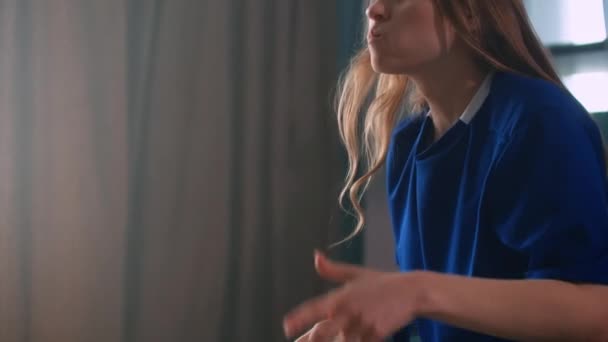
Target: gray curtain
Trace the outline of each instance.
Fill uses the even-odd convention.
[[[0,340],[8,342],[77,341],[281,341],[280,318],[291,306],[323,289],[312,268],[312,249],[336,240],[341,220],[334,203],[343,170],[329,98],[337,75],[336,8],[324,0],[0,0]]]

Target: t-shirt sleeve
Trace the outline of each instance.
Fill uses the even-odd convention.
[[[501,241],[508,246],[523,253],[529,261],[526,277],[555,279],[581,283],[608,284],[608,210],[606,170],[601,136],[597,127],[587,115],[562,113],[558,110],[532,115],[509,136],[498,151],[488,185],[488,210],[490,221]]]

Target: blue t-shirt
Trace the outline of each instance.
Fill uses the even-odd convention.
[[[410,116],[395,127],[387,159],[387,185],[390,212],[395,236],[397,263],[402,271],[425,270],[477,277],[505,279],[554,279],[582,283],[608,284],[608,188],[602,140],[599,129],[587,113],[573,97],[549,82],[508,73],[496,72],[488,82],[486,95],[477,93],[476,98],[483,97],[472,113],[467,113],[438,140],[425,146],[433,129],[431,115]],[[456,328],[440,322],[420,318],[414,322],[423,342],[454,341],[499,341],[499,339]],[[394,337],[394,341],[407,341],[405,329]]]

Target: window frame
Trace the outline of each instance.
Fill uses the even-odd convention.
[[[582,44],[578,45],[572,44],[554,44],[546,45],[546,47],[554,59],[558,59],[562,57],[571,57],[576,58],[579,56],[582,58],[586,55],[591,53],[608,51],[608,0],[603,0],[604,4],[604,18],[607,35],[606,39],[604,41],[587,44]],[[603,116],[607,116],[608,112],[591,112],[592,115]],[[559,70],[557,71],[560,72],[560,77],[564,77]]]

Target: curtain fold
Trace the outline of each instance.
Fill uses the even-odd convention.
[[[20,1],[3,2],[1,20],[2,32],[0,40],[3,52],[0,62],[2,93],[0,106],[2,185],[0,255],[2,266],[0,323],[3,341],[104,341],[120,339],[122,291],[122,266],[124,251],[124,232],[126,213],[126,133],[122,123],[125,119],[124,74],[124,59],[119,55],[107,52],[123,48],[121,11],[115,10],[116,0],[73,7],[75,1],[59,0],[52,2]]]
[[[312,250],[336,240],[341,227],[335,201],[344,170],[330,99],[338,68],[337,9],[320,0],[241,0],[219,1],[183,0],[52,0],[1,0],[0,9],[0,151],[0,340],[25,342],[50,341],[281,341],[281,316],[295,304],[325,289],[312,268]]]

